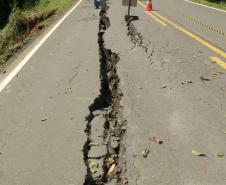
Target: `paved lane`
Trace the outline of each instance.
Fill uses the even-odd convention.
[[[85,166],[83,163],[83,154],[81,150],[86,139],[84,134],[85,122],[85,117],[89,114],[88,107],[99,92],[99,72],[97,36],[98,28],[98,13],[91,7],[89,2],[84,1],[79,6],[50,37],[13,80],[0,94],[0,169],[0,185],[68,185],[70,184],[79,185],[83,184],[86,172]],[[40,121],[44,118],[48,119],[45,121]]]
[[[204,38],[208,41],[214,44],[219,47],[225,51],[226,51],[226,24],[224,23],[226,20],[226,12],[223,12],[192,4],[182,0],[153,0],[153,8],[158,12],[163,15],[179,24],[180,24],[189,30],[199,35]]]
[[[222,185],[226,183],[225,175],[226,171],[225,164],[225,157],[219,158],[215,155],[219,151],[225,152],[225,136],[224,131],[226,127],[226,122],[224,116],[226,111],[225,90],[226,85],[225,80],[225,70],[215,63],[211,63],[210,56],[216,55],[216,53],[172,26],[168,25],[164,26],[147,14],[141,6],[133,10],[133,14],[139,16],[139,21],[133,22],[138,34],[135,34],[133,41],[136,43],[127,54],[122,54],[119,64],[121,83],[123,87],[124,96],[123,100],[128,123],[127,137],[127,161],[130,184],[135,185]],[[170,7],[167,6],[156,12],[178,23],[177,19],[173,17],[168,17],[166,12],[170,12]],[[163,141],[162,145],[151,142],[148,138],[153,136],[160,137]],[[191,154],[194,149],[205,153],[208,157],[198,157]],[[146,159],[141,156],[141,151],[146,148],[151,151]],[[200,80],[203,75],[211,80],[207,81]],[[215,75],[217,70],[222,75]],[[187,83],[186,80],[191,80],[193,83]],[[166,88],[160,88],[165,84]]]

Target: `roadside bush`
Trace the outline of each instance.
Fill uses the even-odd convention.
[[[24,9],[28,9],[34,6],[38,1],[39,0],[19,0],[18,3],[19,8]]]
[[[42,29],[44,26],[35,27],[51,16],[57,11],[63,10],[68,7],[72,4],[74,0],[0,0],[0,68],[2,63],[7,61],[13,54],[19,50],[26,41],[27,37],[38,29]]]
[[[11,13],[12,13],[13,9],[28,9],[34,6],[39,0],[0,0],[0,29],[2,29],[6,24],[8,20]]]
[[[7,22],[9,16],[11,12],[11,2],[8,0],[0,0],[0,29],[2,29],[5,25]]]

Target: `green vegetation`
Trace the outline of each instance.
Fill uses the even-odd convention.
[[[40,24],[57,11],[61,11],[70,6],[76,0],[0,0],[0,65],[6,61],[11,56],[13,52],[19,49],[22,45],[25,38],[36,29],[38,24]]]
[[[195,2],[209,6],[217,8],[224,10],[226,10],[226,0],[193,0],[191,1]]]

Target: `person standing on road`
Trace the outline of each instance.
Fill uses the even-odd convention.
[[[99,9],[100,3],[100,1],[98,0],[92,0],[92,4],[94,5],[96,9]]]

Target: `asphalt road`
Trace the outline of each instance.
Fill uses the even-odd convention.
[[[210,60],[210,56],[216,56],[220,57],[225,61],[224,57],[220,56],[204,44],[177,28],[177,26],[193,33],[199,35],[210,43],[215,43],[215,46],[225,48],[225,42],[219,42],[225,39],[194,24],[187,22],[182,16],[182,12],[198,19],[203,15],[203,20],[209,21],[213,25],[220,25],[221,20],[226,16],[226,14],[205,8],[191,5],[183,1],[154,1],[153,4],[155,12],[159,15],[164,16],[165,26],[161,24],[153,18],[154,14],[146,14],[141,6],[133,10],[133,15],[138,15],[140,20],[133,23],[139,35],[142,35],[142,44],[136,44],[135,48],[130,52],[130,56],[126,56],[123,61],[119,63],[121,80],[123,85],[125,110],[128,122],[128,140],[127,144],[128,166],[128,173],[131,184],[176,185],[222,185],[226,183],[225,175],[226,171],[225,164],[225,158],[220,158],[216,156],[217,151],[221,150],[225,153],[225,137],[224,130],[226,126],[225,113],[226,104],[225,99],[225,69]],[[208,157],[197,157],[192,154],[192,150],[197,150],[205,153]],[[149,140],[150,137],[159,137],[163,142],[162,146]],[[147,158],[141,158],[140,152],[146,148],[151,151]],[[207,77],[210,81],[203,81],[200,77]],[[217,16],[212,16],[206,12],[213,12]],[[216,71],[222,72],[222,75],[215,75]],[[165,19],[175,23],[170,25]],[[221,24],[221,28],[225,29],[225,24]],[[185,83],[189,81],[193,83]]]
[[[164,15],[173,20],[179,24],[183,26],[189,30],[199,35],[207,40],[212,43],[221,48],[225,51],[226,49],[226,26],[224,23],[226,19],[226,12],[222,12],[217,10],[212,9],[196,5],[183,0],[162,0],[160,1],[153,1],[153,6],[154,10],[161,12]]]
[[[84,133],[85,118],[89,113],[88,107],[99,92],[99,73],[97,36],[98,28],[98,12],[94,11],[89,2],[84,1],[60,26],[33,56],[25,66],[5,89],[1,92],[0,99],[1,104],[0,111],[0,185],[56,185],[83,184],[86,172],[84,163],[82,150],[86,137]],[[30,50],[22,54],[22,58],[27,55]],[[93,28],[91,30],[83,28]],[[37,41],[42,40],[39,37]]]
[[[226,51],[226,24],[224,23],[226,20],[226,12],[224,12],[204,7],[193,4],[183,0],[153,0],[153,9],[158,12],[158,11],[162,13],[162,15],[166,16],[191,31],[199,35],[207,40],[212,43]]]
[[[225,31],[225,24],[221,23],[225,17],[226,13],[197,6],[178,0],[161,0],[153,2],[155,12],[149,14],[144,12],[144,8],[140,5],[131,11],[132,15],[140,16],[138,21],[132,21],[128,27],[124,19],[126,8],[121,6],[121,1],[109,1],[106,15],[110,19],[103,19],[104,15],[99,16],[100,10],[92,7],[89,1],[83,0],[81,4],[73,11],[51,35],[13,79],[0,93],[0,185],[87,185],[94,184],[96,173],[104,177],[104,184],[126,184],[128,178],[129,185],[226,185],[226,158],[216,156],[217,152],[226,152],[226,136],[224,132],[226,128],[226,70],[209,58],[215,56],[226,62],[224,56],[225,52],[224,37],[211,30],[188,21],[185,17],[190,16]],[[0,76],[0,84],[11,73],[24,57],[28,55],[33,47],[47,34],[51,27],[25,51],[19,55],[13,64],[8,68],[7,73]],[[149,137],[158,137],[163,141],[161,145],[151,141]],[[205,157],[192,155],[192,149],[204,153]],[[108,98],[109,89],[112,100],[108,105],[102,103]],[[116,167],[108,165],[110,159],[116,162]],[[213,49],[209,45],[219,48],[221,55]],[[145,158],[142,154],[144,149],[149,152]],[[126,130],[124,137],[121,136],[122,130]],[[99,165],[86,159],[96,160]],[[119,135],[113,132],[119,128]],[[188,32],[198,36],[193,38]],[[113,144],[118,145],[114,151]],[[107,176],[112,173],[111,179]],[[156,13],[164,18],[162,20]]]

